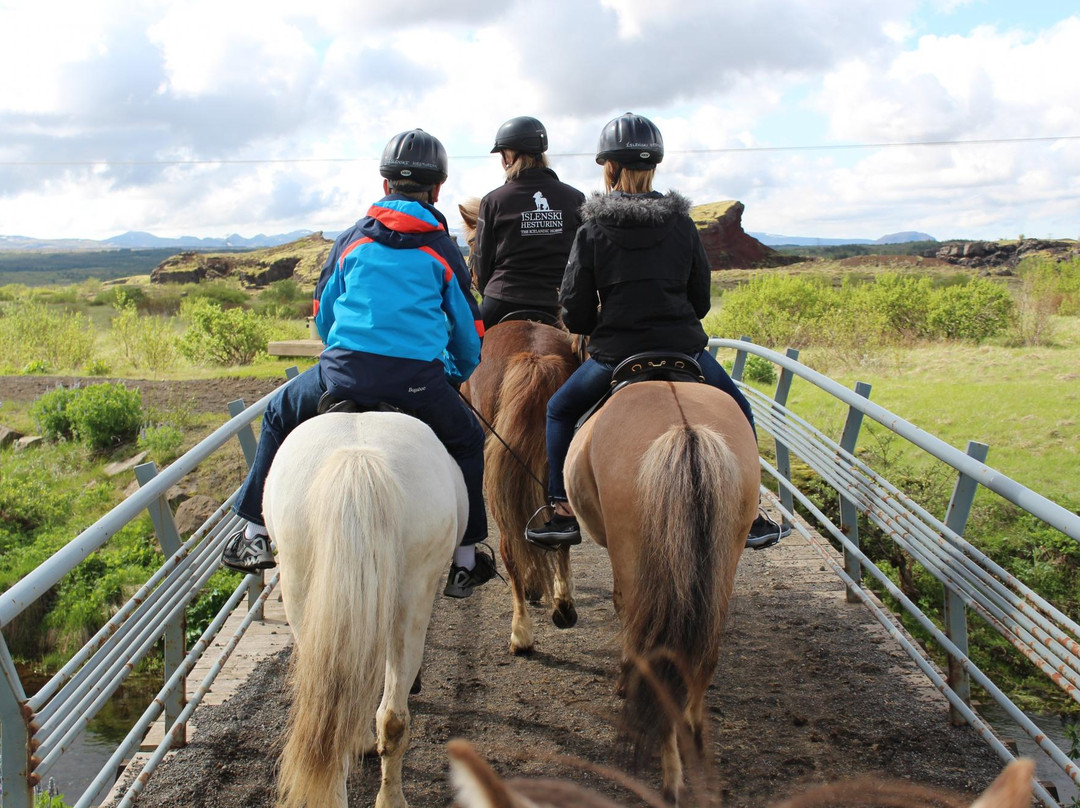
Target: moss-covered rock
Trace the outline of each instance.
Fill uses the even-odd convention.
[[[151,283],[197,283],[201,281],[228,278],[236,279],[246,288],[263,288],[274,282],[290,278],[304,285],[314,285],[333,242],[324,238],[320,232],[286,244],[252,251],[219,253],[183,252],[164,260],[151,273]]]

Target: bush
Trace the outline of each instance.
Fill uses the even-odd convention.
[[[292,279],[285,279],[271,284],[258,295],[257,312],[269,317],[290,318],[305,318],[311,314],[312,308],[312,297],[310,292],[303,290],[298,282]]]
[[[43,437],[49,440],[55,441],[74,437],[74,430],[69,409],[70,403],[79,391],[72,388],[58,387],[39,396],[31,405],[30,413]]]
[[[927,336],[930,331],[928,320],[934,288],[930,278],[886,273],[877,278],[875,282],[855,285],[845,283],[844,290],[848,299],[849,316],[864,318],[872,325],[872,330],[884,337],[911,340]]]
[[[748,381],[766,384],[770,384],[775,382],[777,378],[775,367],[771,361],[762,357],[748,353],[743,372],[743,380]]]
[[[41,374],[47,374],[50,372],[50,368],[47,362],[41,359],[34,359],[27,363],[22,370],[22,374],[26,375]]]
[[[29,299],[20,299],[9,303],[0,304],[0,356],[20,367],[33,362],[39,362],[56,371],[77,369],[93,355],[94,332],[86,317],[81,314],[57,310]]]
[[[1005,288],[989,280],[977,278],[966,285],[949,287],[935,293],[928,319],[929,326],[936,335],[949,339],[981,341],[1004,332],[1009,327],[1015,312],[1015,304]]]
[[[153,461],[160,467],[166,465],[177,457],[184,438],[183,432],[175,426],[168,424],[164,424],[154,427],[147,427],[140,432],[138,440],[139,448],[147,451]]]
[[[105,360],[99,359],[93,359],[84,366],[84,371],[91,376],[108,376],[111,372],[111,367]]]
[[[119,383],[105,383],[82,388],[69,402],[68,409],[76,438],[95,449],[103,449],[133,441],[137,437],[142,420],[141,394],[138,390],[130,389]]]
[[[813,342],[815,332],[821,329],[834,304],[835,295],[823,282],[794,277],[770,274],[755,278],[745,285],[726,292],[719,312],[706,318],[704,325],[709,335],[735,338],[746,335],[756,343],[768,347],[804,347]]]
[[[252,363],[259,354],[265,351],[268,338],[268,326],[265,318],[243,309],[236,308],[224,310],[217,304],[202,298],[196,298],[182,303],[182,315],[190,321],[190,326],[180,339],[178,347],[181,353],[192,362],[225,365],[243,365]]]
[[[221,280],[205,283],[201,283],[196,286],[191,293],[191,298],[206,300],[217,304],[219,308],[228,309],[245,305],[249,298],[247,293],[237,286]]]
[[[111,322],[111,332],[118,345],[125,360],[135,369],[145,368],[155,372],[169,369],[175,365],[177,357],[174,332],[169,322],[161,317],[140,316],[134,303],[120,296],[121,307],[118,314]]]

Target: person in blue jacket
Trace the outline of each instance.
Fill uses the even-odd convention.
[[[275,565],[262,515],[263,490],[270,463],[287,434],[301,422],[316,415],[322,394],[367,405],[390,404],[428,424],[461,468],[468,493],[469,515],[461,546],[455,552],[444,594],[462,599],[496,575],[493,552],[476,552],[476,544],[487,537],[487,525],[482,489],[484,436],[481,426],[455,390],[479,364],[483,325],[477,304],[469,292],[469,273],[442,214],[433,205],[447,176],[447,153],[437,138],[417,128],[394,136],[385,147],[380,165],[385,196],[371,207],[366,216],[337,238],[323,267],[315,293],[316,325],[326,345],[317,364],[288,384],[267,404],[255,459],[232,507],[247,522],[228,538],[221,558],[224,566],[249,573]]]

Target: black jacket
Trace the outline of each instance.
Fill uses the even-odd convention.
[[[670,350],[696,355],[709,341],[699,321],[710,309],[710,267],[697,230],[689,215],[690,202],[676,192],[635,195],[613,192],[607,195],[593,195],[582,209],[583,222],[576,235],[563,279],[559,301],[563,308],[563,321],[572,332],[590,336],[589,352],[598,361],[613,365],[633,354],[651,350]]]
[[[586,198],[580,191],[560,181],[551,169],[537,168],[524,170],[519,176],[487,194],[481,201],[472,264],[481,294],[506,301],[554,309],[568,254],[580,221],[578,210]]]

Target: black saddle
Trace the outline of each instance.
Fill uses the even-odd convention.
[[[673,352],[652,351],[635,354],[622,361],[614,370],[609,388],[599,400],[577,421],[575,429],[579,429],[617,391],[634,382],[651,380],[704,383],[705,379],[697,361],[689,355]]]
[[[326,391],[320,397],[317,407],[317,415],[333,412],[353,413],[370,412],[402,412],[399,408],[385,402],[369,405],[362,404],[352,399],[337,397]]]
[[[519,320],[532,321],[551,326],[560,327],[559,321],[557,317],[545,311],[528,309],[510,311],[499,320],[499,324],[506,322]]]

